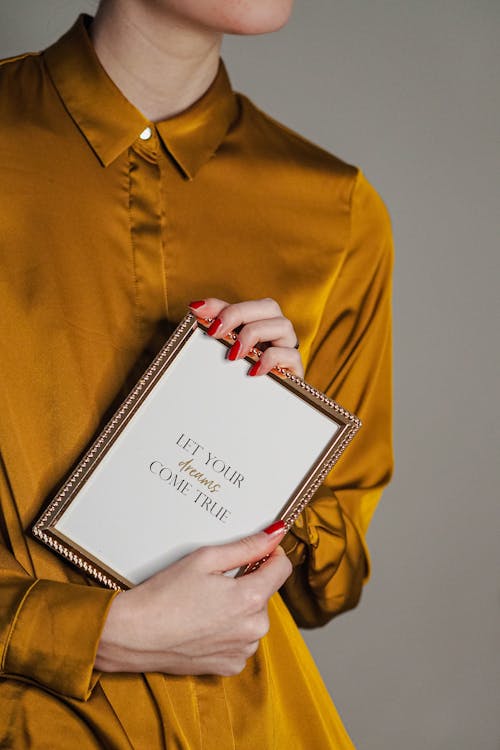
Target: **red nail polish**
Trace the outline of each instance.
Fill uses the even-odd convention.
[[[260,362],[256,362],[255,365],[254,363],[248,372],[248,374],[249,376],[253,376],[257,375],[260,369]]]
[[[229,350],[228,359],[232,361],[236,360],[241,349],[241,342],[238,340],[236,340]]]
[[[219,329],[222,324],[222,322],[220,318],[216,318],[212,323],[208,329],[207,332],[208,335],[213,336]]]
[[[265,533],[269,535],[275,534],[284,530],[285,525],[283,519],[272,524],[264,530]]]
[[[205,301],[203,300],[197,300],[199,301],[194,301],[190,302],[188,306],[191,308],[196,309],[197,309],[205,305]]]

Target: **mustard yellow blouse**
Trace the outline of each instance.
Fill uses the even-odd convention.
[[[356,605],[369,570],[364,534],[392,467],[390,424],[390,278],[392,254],[390,223],[383,203],[360,171],[329,154],[260,112],[247,98],[232,91],[223,62],[209,91],[185,112],[158,124],[149,123],[121,94],[98,63],[87,33],[90,18],[81,16],[71,30],[42,54],[25,54],[0,65],[0,253],[1,347],[0,370],[0,747],[100,748],[267,749],[347,750],[351,744],[296,625],[315,626]],[[270,602],[271,630],[241,675],[229,678],[95,673],[93,665],[100,633],[113,593],[99,588],[31,537],[31,525],[46,501],[142,369],[186,311],[188,301],[214,295],[230,302],[273,296],[296,327],[308,380],[357,414],[365,423],[360,435],[283,543],[295,566],[290,580]]]

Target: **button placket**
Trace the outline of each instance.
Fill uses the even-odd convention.
[[[153,332],[157,322],[168,317],[162,233],[161,182],[160,166],[153,151],[140,148],[138,140],[129,152],[129,199],[130,225],[136,289],[136,302],[141,328],[141,334],[148,338]]]

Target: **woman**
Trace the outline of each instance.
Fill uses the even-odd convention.
[[[249,748],[353,748],[295,625],[318,626],[357,603],[369,568],[364,533],[392,468],[390,436],[390,277],[392,250],[389,222],[383,203],[359,170],[338,160],[260,112],[248,99],[233,92],[219,53],[222,33],[252,34],[273,31],[287,22],[292,0],[215,0],[102,0],[94,20],[84,15],[59,41],[40,54],[21,55],[1,65],[0,151],[3,179],[0,191],[2,333],[0,447],[1,552],[1,746],[16,748]],[[256,342],[266,346],[257,378],[278,363],[303,375],[303,364],[295,346],[298,339],[307,379],[359,415],[366,425],[351,449],[285,539],[279,526],[240,542],[195,552],[127,593],[117,594],[97,587],[31,538],[30,527],[40,508],[186,310],[188,302],[197,314],[215,319],[211,335],[242,327],[229,360],[240,358]],[[261,570],[235,582],[219,573],[270,553]]]

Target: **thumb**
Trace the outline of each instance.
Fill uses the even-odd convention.
[[[271,554],[278,545],[283,537],[285,532],[284,521],[278,521],[262,531],[236,541],[221,545],[215,545],[205,550],[210,557],[208,561],[212,572],[222,572],[229,571],[259,560]]]

